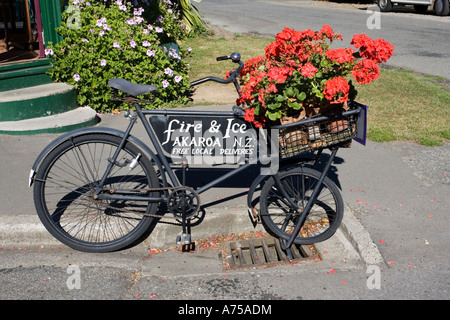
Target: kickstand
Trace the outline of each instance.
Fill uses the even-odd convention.
[[[190,252],[195,251],[195,242],[192,242],[191,235],[191,219],[187,218],[186,215],[186,202],[185,204],[186,199],[183,194],[181,206],[182,204],[182,239],[178,239],[178,236],[177,239],[177,244],[182,244],[182,252]],[[186,176],[185,176],[187,168],[187,162],[183,160],[183,169],[182,182],[185,186],[185,182]]]

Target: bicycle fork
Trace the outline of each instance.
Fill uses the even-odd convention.
[[[337,152],[338,148],[333,148],[329,159],[328,160],[310,197],[302,212],[298,217],[297,222],[293,231],[289,239],[280,239],[282,249],[287,251],[290,256],[290,248],[294,242],[296,237],[304,223],[308,214],[321,190],[323,181],[327,175],[335,156]],[[298,211],[300,208],[289,195],[294,193],[289,192],[290,187],[285,184],[283,184],[279,176],[279,172],[273,176],[277,187],[281,192],[283,196],[288,202],[294,211]],[[290,216],[286,216],[285,225],[290,218]]]

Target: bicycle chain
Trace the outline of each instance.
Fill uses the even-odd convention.
[[[102,201],[101,206],[105,208],[120,212],[131,212],[137,214],[141,214],[144,216],[152,217],[162,219],[162,218],[173,219],[178,219],[181,217],[173,216],[168,216],[168,217],[155,214],[145,213],[144,213],[137,211],[122,209],[108,205],[103,202]],[[195,192],[195,190],[189,187],[179,186],[177,187],[172,187],[152,188],[130,189],[119,189],[122,191],[133,191],[142,192],[163,191],[189,189]],[[111,194],[112,194],[116,193],[114,189],[108,188],[107,190],[103,190]],[[96,201],[94,201],[98,206],[100,203]]]

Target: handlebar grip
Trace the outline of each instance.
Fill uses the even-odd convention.
[[[227,60],[231,57],[229,56],[220,56],[222,57],[218,57],[217,56],[216,61],[220,61]]]

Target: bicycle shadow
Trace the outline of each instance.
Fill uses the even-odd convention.
[[[246,196],[254,180],[258,178],[260,174],[261,166],[256,165],[248,168],[243,171],[238,175],[222,181],[210,189],[218,189],[222,188],[231,189],[241,189],[237,192],[223,197],[222,196],[201,205],[200,209],[197,215],[191,219],[190,224],[193,227],[200,225],[206,216],[206,209],[223,204],[231,200]],[[195,189],[199,188],[214,180],[219,178],[235,169],[235,167],[225,168],[214,166],[216,167],[190,168],[185,173],[186,184]],[[158,214],[162,218],[156,218],[143,237],[148,237],[159,223],[176,225],[181,226],[182,224],[180,219],[168,221],[164,220],[164,216],[172,214],[167,209],[167,207],[163,202],[158,209]],[[340,190],[342,189],[339,179],[337,165],[344,163],[344,159],[336,155],[327,175],[337,185]],[[330,154],[323,152],[316,163],[315,169],[321,173],[330,157]],[[261,184],[255,189],[255,193],[251,203],[252,208],[259,206],[259,193],[265,180],[263,180]],[[178,169],[173,171],[181,182],[182,176],[182,170]],[[312,166],[312,163],[309,164],[305,163],[304,166]],[[296,165],[291,163],[290,168]]]
[[[232,195],[218,198],[203,205],[203,208],[219,205],[223,203],[246,195],[254,180],[260,176],[262,166],[257,165],[247,168],[236,176],[222,181],[213,187],[212,189],[216,188],[239,189],[245,188],[245,191],[238,192]],[[208,183],[221,177],[235,169],[235,167],[230,168],[212,167],[206,167],[202,168],[189,168],[186,173],[186,184],[195,189],[202,187]],[[336,165],[344,163],[344,159],[338,156],[335,156],[327,175],[333,182],[335,182],[339,189],[342,190],[338,175],[338,169]],[[322,172],[330,157],[330,154],[323,152],[316,164],[315,169]],[[182,170],[174,170],[175,173],[181,181],[182,175]],[[306,158],[313,159],[313,154],[306,155]],[[295,166],[295,164],[287,164],[286,168]],[[312,164],[304,163],[305,166],[312,166]],[[255,190],[260,190],[261,186]],[[282,171],[283,167],[280,168]]]

